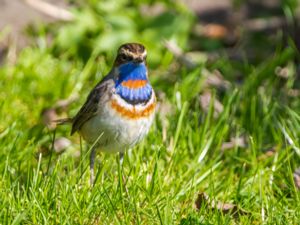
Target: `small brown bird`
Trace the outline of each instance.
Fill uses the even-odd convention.
[[[120,46],[116,59],[111,70],[94,88],[88,96],[86,101],[74,118],[71,119],[72,125],[72,129],[71,134],[78,132],[88,143],[93,145],[90,156],[90,183],[94,185],[94,162],[96,150],[107,152],[119,152],[121,160],[123,157],[123,152],[127,149],[133,146],[145,137],[149,130],[154,118],[156,105],[156,97],[148,78],[148,72],[146,64],[147,51],[142,44],[134,43],[128,43]]]

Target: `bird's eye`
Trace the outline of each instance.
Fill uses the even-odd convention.
[[[133,59],[133,57],[129,55],[121,54],[120,57],[121,60],[124,61],[132,61]]]
[[[120,57],[121,60],[123,61],[127,61],[128,60],[126,55],[125,54],[121,54]]]

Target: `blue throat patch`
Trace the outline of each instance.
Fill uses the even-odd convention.
[[[136,64],[131,62],[124,64],[119,67],[119,75],[118,80],[114,81],[116,82],[116,93],[123,99],[127,102],[131,104],[137,104],[146,103],[150,100],[152,92],[152,88],[148,81],[147,76],[147,69],[145,64],[144,63],[140,64]],[[136,88],[131,88],[123,86],[122,82],[126,81],[147,81],[144,86],[143,86]]]

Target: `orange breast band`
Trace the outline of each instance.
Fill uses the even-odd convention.
[[[113,99],[111,103],[111,107],[115,110],[120,114],[125,117],[131,119],[137,119],[150,116],[153,112],[154,112],[156,103],[155,101],[142,110],[136,110],[134,106],[132,110],[124,108],[124,107],[117,103],[117,101]]]
[[[143,87],[147,84],[147,80],[126,80],[128,81],[124,81],[120,84],[124,87],[130,88],[133,89],[137,89]]]

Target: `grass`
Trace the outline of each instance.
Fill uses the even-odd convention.
[[[81,96],[63,114],[74,115],[91,89],[109,70],[117,44],[124,41],[122,36],[112,44],[112,50],[97,48],[82,54],[79,46],[83,43],[93,47],[95,37],[87,40],[84,23],[79,21],[66,25],[42,25],[36,28],[38,37],[33,45],[22,50],[18,55],[16,62],[4,64],[0,69],[0,88],[0,175],[0,224],[231,224],[298,224],[300,216],[300,192],[294,182],[293,173],[300,163],[300,132],[299,97],[289,96],[289,90],[299,88],[299,81],[296,75],[297,65],[294,60],[298,53],[291,42],[287,47],[276,42],[276,51],[267,59],[256,62],[234,61],[225,56],[213,62],[199,62],[196,69],[188,69],[179,65],[170,52],[166,51],[160,42],[153,48],[152,37],[156,37],[164,29],[164,38],[174,38],[182,46],[187,46],[189,28],[194,22],[193,15],[179,5],[175,5],[187,30],[173,34],[166,25],[155,27],[156,18],[147,18],[140,23],[138,28],[134,27],[131,35],[141,32],[139,40],[147,45],[149,53],[150,77],[159,97],[161,106],[151,131],[144,141],[126,153],[123,165],[119,164],[118,155],[99,154],[97,158],[96,183],[93,189],[89,187],[88,148],[77,135],[69,137],[70,127],[62,126],[50,131],[41,121],[41,113],[45,108],[52,107],[56,101],[77,93]],[[216,69],[220,70],[230,85],[224,90],[205,86],[205,73]],[[208,202],[202,202],[197,210],[195,202],[200,193],[205,193],[215,201],[236,205],[239,210],[235,215],[217,209]],[[210,91],[213,99],[220,101],[224,109],[218,114],[212,101],[205,110],[201,108],[199,97],[204,91]],[[73,142],[63,154],[57,154],[53,149],[54,138],[67,137]],[[70,40],[72,47],[61,45],[64,32],[70,32],[74,35],[78,23],[83,24],[77,38],[78,46]],[[93,20],[98,8],[90,2],[89,8],[77,16],[91,15],[85,21]],[[224,151],[224,143],[239,137],[245,139],[244,146],[234,145]],[[46,44],[45,31],[56,34],[53,27],[58,26],[60,37],[54,38],[52,44]],[[87,32],[92,36],[100,35],[108,28],[101,27]],[[276,75],[279,66],[287,71],[288,76],[284,78]],[[132,11],[131,15],[123,15],[128,23],[117,27],[127,26],[136,15]],[[174,19],[171,12],[163,17],[169,21]],[[237,82],[237,74],[243,74],[241,82]],[[104,13],[102,24],[107,23]],[[152,29],[145,29],[151,23]]]

